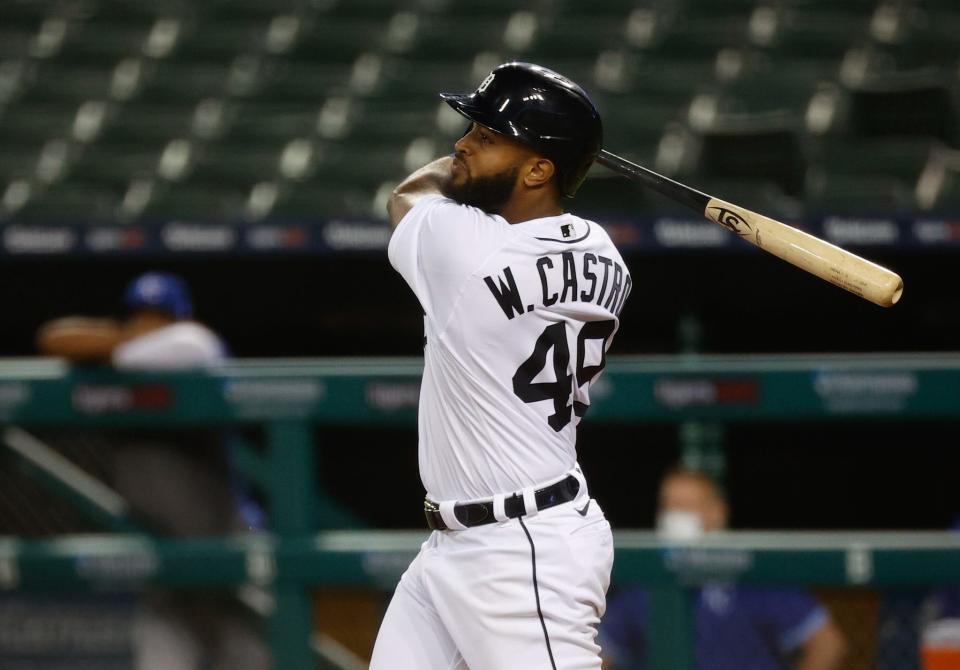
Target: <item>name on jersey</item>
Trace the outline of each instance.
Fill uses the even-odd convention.
[[[632,278],[618,262],[598,254],[565,252],[558,255],[541,256],[536,260],[535,268],[540,280],[541,291],[536,301],[546,308],[558,303],[579,302],[591,302],[608,310],[618,316],[632,287]],[[508,319],[535,310],[536,304],[528,302],[520,293],[512,269],[508,265],[497,275],[484,277],[485,283]]]

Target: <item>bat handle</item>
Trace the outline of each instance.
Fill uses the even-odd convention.
[[[596,160],[601,165],[630,179],[641,183],[645,186],[702,214],[711,198],[710,196],[679,182],[672,180],[649,169],[602,149]]]

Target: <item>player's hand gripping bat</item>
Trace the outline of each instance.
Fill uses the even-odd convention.
[[[782,259],[812,274],[883,307],[890,307],[898,301],[903,291],[903,281],[896,273],[816,237],[785,224],[701,192],[606,151],[602,151],[596,162],[614,171],[646,186],[673,200],[690,207],[714,222],[723,226],[749,242]]]

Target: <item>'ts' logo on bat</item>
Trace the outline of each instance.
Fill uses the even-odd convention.
[[[708,209],[716,212],[715,221],[742,237],[748,236],[752,231],[751,225],[741,216],[735,212],[719,206],[708,207]]]

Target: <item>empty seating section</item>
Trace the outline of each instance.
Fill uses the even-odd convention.
[[[272,0],[11,0],[0,3],[0,219],[18,221],[140,221],[188,218],[245,221],[380,216],[385,193],[407,172],[450,149],[467,123],[436,99],[437,90],[469,90],[495,65],[509,58],[541,63],[577,79],[590,91],[604,116],[607,148],[710,191],[783,215],[885,208],[896,211],[960,209],[960,7],[955,0]],[[669,203],[618,183],[596,168],[582,191],[581,209],[613,216],[673,209]]]

